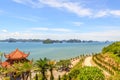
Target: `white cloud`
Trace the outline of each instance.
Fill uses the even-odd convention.
[[[72,22],[74,26],[81,26],[83,23],[84,22]]]
[[[26,17],[22,16],[13,16],[11,17],[15,17],[15,18],[27,21],[36,22],[40,20],[40,18],[36,16],[24,16]]]
[[[85,8],[80,5],[81,4],[70,2],[71,1],[60,0],[62,1],[54,0],[39,0],[35,1],[31,0],[13,0],[14,2],[22,4],[27,5],[38,8],[41,8],[42,5],[46,5],[50,7],[58,8],[59,10],[59,8],[64,9],[72,13],[74,13],[78,15],[79,16],[90,16],[92,14],[90,9],[89,8]]]
[[[109,11],[107,10],[100,10],[102,11],[98,11],[94,16],[96,18],[104,17],[105,16],[109,15]]]
[[[44,31],[48,31],[50,29],[43,27],[40,27],[36,28],[31,28],[31,30],[37,30]]]
[[[115,16],[120,17],[120,10],[113,10],[108,9],[104,10],[101,10],[94,14],[96,15],[92,16],[92,17],[97,18],[108,16],[110,16],[115,17],[113,16],[117,17]]]
[[[14,2],[21,3],[25,3],[25,0],[13,0]]]
[[[15,37],[21,36],[20,35],[20,33],[19,32],[15,32],[10,34]]]
[[[75,3],[70,2],[68,3],[64,3],[64,6],[63,7],[69,11],[78,15],[79,16],[91,16],[92,14],[91,10],[88,8],[84,8],[81,6]]]
[[[60,28],[56,28],[52,29],[49,29],[53,31],[64,32],[71,32],[71,30],[70,29]]]
[[[60,1],[62,2],[55,0],[39,0],[40,2],[51,7],[57,8],[61,8],[73,13],[77,14],[79,16],[90,16],[92,14],[90,9],[88,8],[83,8],[80,4],[71,2],[69,1],[70,2],[66,1],[67,2],[63,1]]]
[[[71,30],[70,29],[60,28],[51,28],[43,27],[39,27],[37,28],[31,28],[31,30],[35,30],[44,31],[49,31],[62,32],[71,32]]]
[[[6,29],[2,29],[4,30],[0,30],[5,33],[8,32]]]
[[[30,6],[35,8],[39,8],[47,6],[52,7],[58,9],[62,9],[67,11],[71,13],[73,13],[81,17],[86,17],[87,16],[88,17],[99,18],[107,16],[112,16],[112,17],[116,16],[120,16],[120,10],[107,9],[99,10],[100,9],[96,10],[98,9],[94,10],[93,8],[88,8],[84,6],[83,5],[85,4],[80,4],[81,1],[77,2],[79,1],[73,2],[72,2],[68,0],[13,0],[14,2]]]
[[[110,13],[111,14],[116,16],[120,16],[120,10],[111,10]]]
[[[38,3],[40,2],[36,1],[35,3],[35,0],[34,1],[32,0],[11,0],[17,3],[26,5],[30,6],[34,8],[38,8],[42,7],[42,5]]]

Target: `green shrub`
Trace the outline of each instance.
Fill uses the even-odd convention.
[[[105,80],[105,76],[103,75],[101,70],[95,67],[84,67],[80,69],[80,73],[77,78],[77,80]]]

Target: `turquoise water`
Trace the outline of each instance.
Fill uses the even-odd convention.
[[[14,49],[18,48],[22,51],[26,53],[30,52],[30,54],[28,58],[30,59],[34,58],[32,59],[37,59],[47,57],[47,58],[56,60],[69,58],[78,56],[82,54],[88,54],[101,52],[102,48],[110,44],[110,43],[95,42],[93,43],[60,43],[48,44],[44,44],[36,42],[27,42],[23,43],[23,42],[12,43],[4,42],[0,42],[0,51],[6,53],[6,54],[11,53],[9,52],[16,50]]]

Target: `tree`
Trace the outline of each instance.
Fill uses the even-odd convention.
[[[6,73],[10,75],[10,78],[16,80],[17,79],[21,79],[22,77],[22,80],[27,80],[30,74],[32,68],[32,64],[29,63],[31,62],[25,62],[23,63],[15,63],[11,66],[7,68],[5,69],[7,69],[6,72]]]
[[[3,53],[1,52],[0,52],[0,65],[2,62]]]
[[[51,73],[50,80],[54,80],[53,72],[53,68],[55,68],[55,61],[49,60],[48,64],[50,73]]]
[[[29,76],[31,80],[31,71],[33,66],[31,62],[24,62],[22,68],[24,74],[25,72],[24,76],[26,80],[28,79]]]
[[[58,80],[61,80],[60,74],[58,77]]]
[[[3,68],[1,66],[3,54],[4,53],[0,52],[0,78],[3,70]]]
[[[35,65],[38,67],[40,72],[41,72],[42,76],[42,80],[47,80],[45,73],[47,71],[48,67],[48,59],[47,58],[41,59],[40,57],[40,59],[36,61]]]
[[[38,80],[38,76],[36,72],[35,80]]]
[[[2,77],[3,69],[4,68],[0,67],[0,76],[1,80],[2,80]]]

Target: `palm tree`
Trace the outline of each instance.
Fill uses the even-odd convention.
[[[24,62],[22,66],[22,72],[26,74],[22,75],[24,76],[26,80],[28,79],[29,76],[31,80],[31,71],[32,67],[33,67],[31,63],[27,62]]]
[[[58,80],[61,80],[60,74],[58,77]]]
[[[38,76],[36,72],[35,79],[36,80],[38,80]]]
[[[50,79],[50,80],[54,80],[53,71],[53,70],[55,67],[55,61],[49,60],[48,64],[50,73],[51,74]]]
[[[42,80],[47,80],[45,73],[47,71],[48,67],[48,59],[46,58],[43,59],[39,58],[41,59],[37,60],[35,64],[39,69],[42,75]]]

